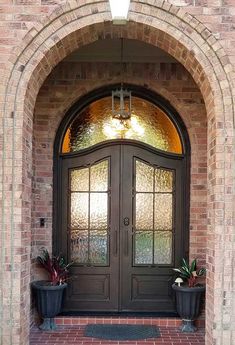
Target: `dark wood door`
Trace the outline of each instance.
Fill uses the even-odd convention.
[[[121,278],[121,300],[120,304],[123,311],[167,312],[174,312],[174,304],[171,286],[173,282],[173,274],[172,267],[176,267],[183,255],[182,210],[182,188],[181,161],[157,155],[145,149],[128,146],[123,146],[121,155],[123,170],[121,183],[122,187],[121,194],[121,220],[120,224],[121,244],[120,266]]]
[[[117,311],[170,312],[174,311],[171,288],[173,274],[172,269],[183,255],[182,210],[182,163],[180,159],[165,155],[157,154],[152,150],[128,143],[103,147],[89,153],[70,157],[64,156],[62,164],[62,187],[61,202],[62,216],[61,251],[67,254],[68,260],[76,261],[72,268],[72,276],[66,296],[64,311]]]

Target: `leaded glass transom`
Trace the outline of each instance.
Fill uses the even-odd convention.
[[[182,154],[182,146],[179,134],[174,124],[164,112],[157,106],[145,100],[138,97],[132,97],[132,110],[131,119],[125,122],[125,124],[121,123],[120,120],[112,118],[111,110],[112,108],[111,97],[106,97],[92,103],[78,114],[67,129],[63,140],[62,149],[62,153],[76,152],[94,145],[108,140],[123,139],[130,139],[140,141],[161,150],[173,153]]]

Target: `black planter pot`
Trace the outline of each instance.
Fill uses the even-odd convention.
[[[200,306],[202,297],[205,291],[205,287],[203,286],[194,287],[190,288],[185,286],[179,286],[173,283],[172,287],[176,294],[176,308],[178,313],[182,319],[182,323],[181,332],[195,332],[197,329],[194,324],[194,320],[199,316],[200,310]]]
[[[54,317],[59,314],[62,304],[62,299],[64,290],[68,285],[65,283],[61,285],[52,286],[49,282],[41,280],[43,281],[38,281],[32,282],[32,288],[35,294],[36,302],[37,309],[39,314],[43,319],[43,323],[38,327],[42,330],[55,330],[56,326],[54,322]]]

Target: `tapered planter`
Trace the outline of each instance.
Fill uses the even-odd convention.
[[[50,282],[45,281],[41,280],[43,281],[38,281],[32,282],[32,288],[35,294],[36,302],[37,309],[39,314],[43,319],[43,323],[38,327],[42,330],[53,330],[57,328],[54,322],[54,317],[59,314],[61,310],[63,294],[64,290],[67,286],[67,283],[63,283],[62,285],[56,285],[54,286],[50,284]]]
[[[178,313],[182,319],[182,323],[181,330],[183,332],[195,332],[197,329],[194,324],[194,320],[199,316],[202,297],[205,292],[205,286],[199,286],[190,288],[186,286],[179,286],[173,283],[172,287],[176,294],[176,308]]]

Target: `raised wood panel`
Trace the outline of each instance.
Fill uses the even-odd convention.
[[[110,275],[106,274],[107,275],[80,275],[79,278],[79,285],[76,281],[76,283],[71,285],[71,289],[70,293],[72,294],[74,299],[79,300],[108,300],[110,297]]]
[[[171,287],[172,283],[172,277],[163,275],[159,276],[149,275],[133,275],[132,278],[132,299],[135,300],[152,300],[152,301],[166,297],[167,298],[172,295],[172,291]]]

